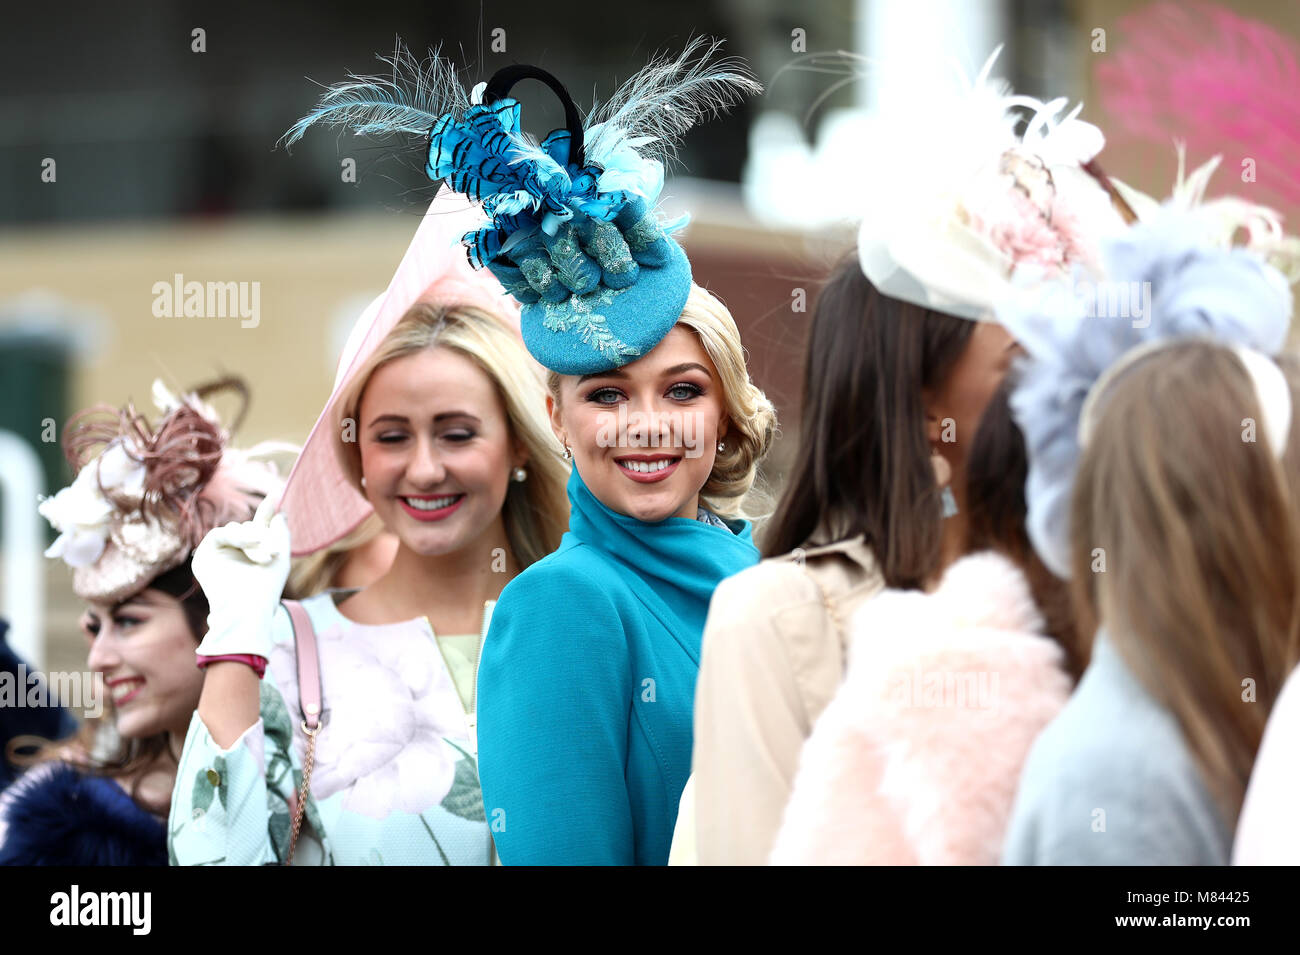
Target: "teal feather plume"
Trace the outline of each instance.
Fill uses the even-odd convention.
[[[632,146],[643,158],[664,161],[672,159],[683,135],[699,123],[722,114],[749,95],[759,94],[763,90],[744,61],[738,58],[714,59],[724,44],[720,39],[693,37],[676,57],[657,55],[610,98],[592,111],[585,128],[587,160],[606,165],[606,158],[622,147]]]
[[[421,62],[398,39],[393,55],[376,57],[391,67],[391,76],[347,74],[347,79],[327,86],[317,106],[296,122],[280,140],[288,147],[300,139],[309,127],[319,125],[351,128],[356,135],[375,136],[396,133],[426,136],[441,116],[450,113],[460,117],[471,103],[452,63],[435,49]]]

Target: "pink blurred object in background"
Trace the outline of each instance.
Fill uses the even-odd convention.
[[[489,270],[475,271],[469,264],[460,237],[482,225],[485,217],[464,197],[443,186],[430,206],[385,293],[376,298],[358,319],[343,349],[331,395],[318,418],[289,477],[280,508],[287,515],[294,557],[318,551],[354,531],[373,509],[346,477],[334,450],[335,403],[354,374],[363,366],[384,338],[413,305],[423,300],[439,305],[472,304],[505,318],[517,335],[519,331],[518,307]]]
[[[1124,17],[1112,32],[1113,51],[1098,56],[1094,75],[1103,107],[1116,121],[1106,132],[1111,144],[1127,135],[1137,140],[1160,143],[1184,140],[1193,166],[1222,153],[1225,169],[1241,171],[1243,159],[1254,159],[1255,182],[1246,181],[1255,203],[1297,209],[1300,202],[1300,44],[1267,25],[1212,4],[1160,2]]]

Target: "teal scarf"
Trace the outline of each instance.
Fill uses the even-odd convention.
[[[692,518],[671,517],[651,524],[611,510],[591,493],[574,467],[567,486],[571,507],[570,528],[561,547],[586,545],[601,551],[616,574],[637,578],[644,584],[635,588],[639,598],[698,664],[700,643],[711,595],[721,580],[757,563],[760,556],[752,541],[752,525],[746,520],[726,520],[729,531]]]

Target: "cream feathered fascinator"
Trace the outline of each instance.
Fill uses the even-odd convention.
[[[74,592],[83,600],[115,604],[145,587],[157,576],[182,564],[210,529],[227,522],[249,520],[263,497],[280,490],[282,482],[273,463],[263,458],[296,449],[270,442],[242,452],[229,446],[230,434],[205,398],[224,390],[235,390],[246,400],[246,390],[240,381],[228,378],[177,397],[160,381],[154,382],[152,398],[162,416],[154,426],[131,403],[120,409],[99,405],[75,414],[65,426],[64,450],[75,477],[72,484],[40,502],[39,511],[59,534],[44,556],[62,559],[73,571]]]
[[[1262,416],[1261,427],[1270,451],[1279,458],[1285,453],[1293,412],[1289,385],[1274,360],[1286,344],[1294,302],[1290,286],[1300,279],[1300,241],[1285,234],[1277,211],[1239,196],[1205,197],[1219,156],[1186,174],[1184,148],[1178,145],[1178,174],[1169,198],[1163,204],[1120,183],[1113,184],[1140,218],[1128,231],[1103,243],[1102,279],[1086,283],[1075,273],[1072,290],[1063,282],[1022,295],[1010,295],[999,304],[998,317],[1028,352],[1011,395],[1012,413],[1024,434],[1029,461],[1026,490],[1028,534],[1044,563],[1062,579],[1071,576],[1069,515],[1077,465],[1095,430],[1109,384],[1127,372],[1140,373],[1140,358],[1172,343],[1201,339],[1231,349],[1253,384]],[[1224,149],[1247,124],[1250,142],[1283,166],[1277,180],[1298,190],[1294,154],[1272,149],[1294,138],[1294,105],[1267,123],[1252,108],[1244,119],[1236,114],[1248,105],[1275,101],[1277,77],[1300,77],[1294,45],[1260,25],[1214,7],[1188,11],[1159,3],[1124,21],[1122,35],[1132,42],[1131,53],[1098,67],[1106,100],[1150,139],[1166,138],[1182,119],[1188,139]],[[1218,69],[1224,57],[1234,58],[1232,69]]]
[[[906,112],[891,111],[873,121],[871,141],[863,151],[865,188],[857,249],[864,274],[882,294],[963,318],[992,321],[995,303],[1010,290],[1060,278],[1077,268],[1099,269],[1098,241],[1121,232],[1130,214],[1094,161],[1105,143],[1100,129],[1079,119],[1081,104],[1068,111],[1065,97],[1045,101],[1012,93],[1007,83],[991,77],[1001,46],[988,59],[973,82],[962,77],[953,92],[930,93],[911,101]]]
[[[1267,206],[1231,194],[1206,198],[1210,182],[1222,160],[1222,155],[1215,155],[1189,173],[1186,172],[1186,146],[1180,142],[1175,145],[1177,157],[1177,174],[1170,196],[1162,202],[1118,181],[1113,183],[1141,221],[1152,221],[1165,209],[1183,213],[1185,222],[1206,244],[1222,249],[1241,247],[1249,250],[1280,271],[1292,285],[1300,281],[1300,239],[1285,232],[1281,213]]]

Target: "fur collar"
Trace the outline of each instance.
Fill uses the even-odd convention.
[[[849,664],[843,685],[820,717],[802,751],[800,765],[772,857],[777,863],[856,864],[996,864],[1022,764],[1036,735],[1062,708],[1071,690],[1059,645],[1041,634],[1043,623],[1024,577],[1008,559],[985,552],[955,562],[934,592],[883,590],[860,607],[851,620]]]
[[[860,641],[884,633],[898,634],[900,626],[906,631],[948,631],[981,628],[1022,633],[1041,633],[1044,623],[1024,576],[1009,559],[990,551],[965,556],[953,563],[933,592],[884,590],[860,607],[853,617],[851,655],[856,653]]]
[[[114,780],[84,774],[66,763],[49,763],[30,770],[0,797],[0,864],[78,866],[168,865],[165,824],[138,806]]]

